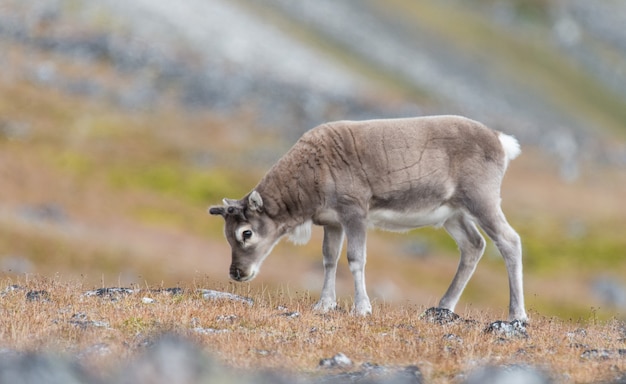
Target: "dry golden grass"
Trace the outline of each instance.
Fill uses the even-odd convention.
[[[80,281],[64,281],[36,276],[0,279],[0,343],[1,347],[23,351],[55,351],[68,355],[80,355],[85,366],[97,371],[104,371],[132,358],[144,349],[146,344],[165,333],[173,333],[190,337],[225,365],[245,369],[273,368],[293,372],[319,373],[319,360],[342,352],[353,360],[355,369],[366,362],[389,366],[417,365],[429,383],[457,382],[459,375],[485,365],[528,364],[550,372],[557,382],[588,382],[611,379],[626,370],[626,358],[618,352],[626,347],[626,324],[618,321],[581,323],[570,323],[532,313],[527,338],[505,338],[484,332],[485,327],[497,318],[491,313],[483,311],[464,314],[473,321],[441,325],[429,323],[419,316],[426,308],[407,305],[375,305],[374,314],[366,318],[352,316],[345,309],[323,315],[311,311],[313,300],[308,294],[293,294],[283,290],[251,290],[247,285],[220,285],[205,279],[183,287],[183,293],[175,295],[151,291],[145,286],[141,292],[120,296],[117,301],[83,294],[91,288]],[[254,306],[227,300],[206,300],[196,291],[200,288],[225,290],[254,299]],[[34,291],[47,291],[34,300],[28,300],[27,293]],[[591,350],[608,351],[605,357],[594,356]],[[106,352],[90,353],[97,344]],[[143,301],[146,297],[156,300],[150,304]],[[349,308],[350,303],[342,303],[342,308]],[[216,331],[198,332],[197,328]]]

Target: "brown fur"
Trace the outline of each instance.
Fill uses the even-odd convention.
[[[475,121],[459,117],[451,116],[444,118],[434,117],[356,122],[344,121],[325,124],[308,131],[268,173],[255,189],[260,193],[271,217],[282,222],[300,223],[321,208],[336,208],[338,202],[346,200],[365,209],[386,208],[402,210],[413,208],[421,209],[447,201],[457,206],[465,200],[465,186],[479,184],[481,180],[499,183],[504,173],[504,153],[496,132]]]

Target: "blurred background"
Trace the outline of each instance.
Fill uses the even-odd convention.
[[[35,274],[61,279],[81,279],[92,286],[227,284],[230,250],[222,234],[222,220],[206,215],[206,208],[225,197],[239,198],[253,188],[267,169],[307,130],[324,121],[459,113],[518,137],[524,153],[510,165],[503,187],[503,208],[523,239],[527,304],[533,315],[556,316],[573,321],[626,316],[626,5],[622,0],[501,0],[389,1],[185,0],[170,2],[143,0],[1,0],[0,5],[0,275],[6,278]],[[435,305],[451,280],[459,260],[455,244],[443,230],[424,229],[401,235],[371,231],[369,238],[368,285],[374,303]],[[321,229],[306,247],[280,244],[266,261],[259,278],[248,285],[232,285],[233,290],[257,289],[318,295],[322,284]],[[491,243],[457,309],[460,314],[469,309],[492,308],[507,316],[508,284],[502,260]],[[339,272],[339,296],[349,304],[353,285],[344,257]]]

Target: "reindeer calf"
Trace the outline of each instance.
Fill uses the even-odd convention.
[[[311,224],[324,226],[323,255],[325,274],[321,297],[315,308],[324,312],[336,307],[335,280],[337,264],[345,236],[347,240],[347,256],[355,285],[354,312],[361,315],[371,313],[371,305],[366,290],[364,271],[366,259],[366,230],[371,226],[393,231],[404,231],[423,226],[443,226],[456,242],[460,250],[460,263],[450,286],[439,303],[440,307],[453,311],[485,248],[485,241],[478,230],[477,225],[493,240],[504,259],[508,273],[510,293],[509,318],[525,321],[527,317],[524,307],[520,237],[508,223],[500,207],[500,188],[508,163],[520,154],[520,146],[515,138],[488,128],[480,123],[460,116],[434,116],[430,117],[360,121],[342,121],[323,124],[305,133],[296,143],[268,172],[254,189],[241,200],[223,199],[223,205],[209,208],[210,214],[223,216],[225,220],[225,235],[232,249],[231,279],[247,282],[255,277],[263,261],[282,237],[288,235],[295,243],[305,243],[310,239]]]

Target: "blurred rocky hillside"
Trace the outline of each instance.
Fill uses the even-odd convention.
[[[130,110],[149,110],[174,104],[192,111],[209,111],[225,116],[250,114],[269,130],[277,130],[291,141],[316,124],[330,120],[449,113],[466,115],[518,136],[523,142],[547,148],[561,162],[563,178],[576,178],[580,159],[626,164],[626,29],[626,3],[621,1],[551,0],[516,1],[492,0],[450,0],[439,2],[398,0],[386,1],[188,0],[173,2],[142,0],[50,0],[34,2],[3,0],[0,7],[0,82],[25,80],[75,95],[116,104]],[[17,129],[4,124],[5,135]]]

